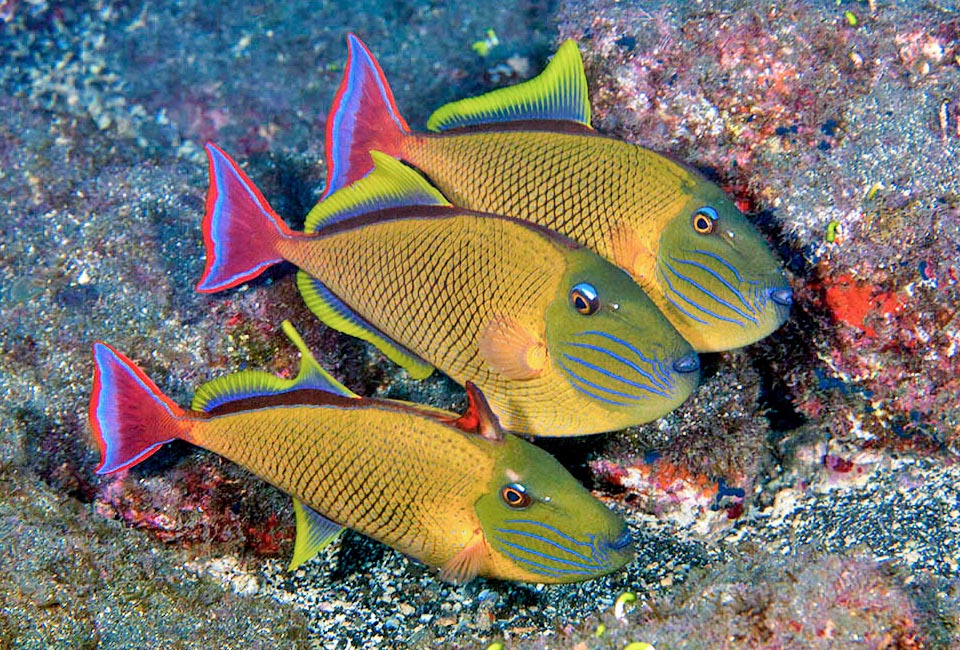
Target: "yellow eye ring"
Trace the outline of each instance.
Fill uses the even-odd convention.
[[[523,509],[527,507],[532,503],[532,499],[522,484],[516,483],[512,483],[504,486],[501,490],[501,497],[505,504],[514,509]]]
[[[696,233],[704,235],[711,234],[716,231],[719,217],[717,210],[709,206],[704,206],[696,211],[693,215],[691,223],[693,228]]]
[[[592,315],[600,308],[600,302],[597,292],[594,286],[588,283],[579,283],[572,288],[570,295],[570,301],[576,311],[581,314],[586,315]]]

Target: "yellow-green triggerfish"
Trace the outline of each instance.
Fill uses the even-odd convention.
[[[590,103],[581,57],[574,41],[565,41],[542,74],[526,82],[441,107],[428,119],[427,128],[440,133],[413,133],[397,110],[392,93],[376,60],[355,35],[348,36],[350,54],[344,78],[327,121],[328,194],[366,174],[371,166],[369,151],[379,150],[417,167],[454,205],[528,220],[557,231],[585,245],[628,272],[698,352],[719,351],[743,346],[765,337],[787,320],[793,296],[782,270],[762,238],[721,189],[695,171],[649,149],[598,134],[590,126]]]
[[[207,251],[207,267],[196,289],[205,292],[219,291],[251,279],[271,265],[286,260],[299,267],[298,284],[308,307],[328,325],[373,343],[418,379],[438,368],[462,385],[471,380],[483,391],[506,430],[540,436],[580,435],[616,430],[652,420],[670,411],[688,397],[699,381],[699,358],[637,285],[624,272],[574,241],[529,222],[452,207],[418,172],[388,156],[375,153],[376,167],[369,175],[320,202],[307,217],[305,234],[291,231],[232,159],[213,145],[208,145],[211,179],[203,228]]]
[[[303,352],[300,374],[293,380],[283,380],[264,372],[247,371],[225,376],[200,387],[189,411],[176,405],[130,360],[103,342],[94,344],[95,374],[89,415],[102,457],[98,473],[116,472],[143,461],[168,441],[183,440],[220,454],[294,497],[297,531],[291,569],[305,563],[347,526],[440,570],[441,578],[462,583],[476,576],[537,583],[579,582],[618,570],[633,557],[632,538],[624,522],[583,488],[552,456],[517,437],[503,433],[478,390],[468,387],[470,407],[464,416],[410,403],[357,397],[319,367],[288,323],[284,327]]]

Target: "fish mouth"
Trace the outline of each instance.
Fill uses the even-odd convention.
[[[745,329],[765,329],[773,318],[778,326],[785,319],[784,308],[789,308],[793,301],[791,289],[783,284],[783,279],[772,273],[764,276],[767,281],[746,279],[735,266],[718,254],[709,251],[694,249],[660,258],[657,265],[656,274],[668,302],[694,324],[705,326],[733,325]]]
[[[623,551],[632,544],[632,537],[625,539],[624,535],[630,535],[628,530],[611,542],[599,535],[589,534],[582,539],[577,538],[543,522],[525,519],[506,520],[503,526],[493,530],[489,540],[497,550],[531,573],[542,576],[545,581],[562,582],[578,582],[612,572],[624,564]]]
[[[770,289],[769,290],[769,295],[771,300],[776,304],[782,307],[791,307],[793,303],[793,298],[792,289],[789,287],[775,287]]]
[[[561,343],[558,364],[566,374],[572,386],[578,391],[597,401],[616,406],[632,406],[653,400],[670,402],[676,400],[687,380],[679,381],[678,373],[690,374],[699,370],[699,359],[688,354],[673,358],[643,351],[633,344],[607,332],[588,330],[574,335],[572,339]]]
[[[628,527],[625,527],[619,536],[612,540],[606,542],[607,547],[615,552],[619,552],[629,548],[634,542],[634,538],[632,533]]]
[[[692,352],[676,359],[672,365],[675,371],[682,374],[686,374],[699,371],[700,367],[700,363],[699,354]]]

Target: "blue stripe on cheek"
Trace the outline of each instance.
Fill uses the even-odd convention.
[[[643,362],[648,363],[653,365],[655,374],[659,377],[661,385],[666,389],[670,390],[674,389],[673,373],[667,369],[662,360],[655,356],[651,358],[646,355],[639,349],[629,342],[606,332],[593,330],[581,332],[580,336],[597,336],[619,344],[636,355]]]
[[[564,576],[592,576],[604,572],[610,568],[607,553],[599,551],[596,535],[589,535],[589,541],[582,541],[572,537],[545,523],[527,519],[516,519],[504,521],[513,528],[497,528],[491,537],[502,553],[535,573],[557,577]],[[525,544],[526,539],[545,544],[563,554],[570,555],[583,561],[580,562],[539,550]],[[541,532],[520,529],[518,526],[529,526]]]
[[[599,565],[592,563],[580,563],[568,560],[539,551],[521,544],[508,541],[500,536],[495,536],[500,543],[511,548],[524,552],[534,557],[560,565],[570,567],[570,569],[555,569],[559,571],[562,570],[573,572],[590,573],[597,569]]]
[[[655,353],[652,357],[647,355],[641,350],[631,343],[618,337],[603,331],[587,330],[582,333],[581,336],[597,336],[618,344],[622,346],[637,356],[642,362],[655,365],[661,364],[661,360]],[[654,348],[662,351],[662,346],[658,343]]]
[[[567,546],[535,533],[526,531],[504,528],[497,528],[496,531],[499,532],[537,540],[541,541],[559,550],[574,556],[582,560],[586,563],[592,563],[591,558],[583,554],[573,550]]]
[[[590,576],[595,575],[599,571],[592,571],[588,572],[572,570],[557,569],[544,564],[526,559],[505,549],[499,549],[502,553],[513,560],[518,564],[526,566],[532,572],[547,576],[557,577],[573,575],[584,576]]]
[[[627,407],[632,406],[629,402],[621,402],[606,398],[577,384],[577,378],[571,376],[571,386],[578,392],[588,397],[593,400],[614,406],[622,406]]]
[[[678,297],[691,306],[707,315],[718,320],[728,322],[743,327],[744,325],[741,321],[721,316],[718,314],[707,309],[702,305],[674,287],[665,274],[662,276],[670,290]],[[663,265],[680,279],[685,280],[696,287],[697,284],[683,277],[667,264]],[[710,324],[705,321],[699,321],[705,324]],[[710,295],[709,293],[704,291],[705,294]],[[678,304],[671,300],[676,306]]]
[[[756,319],[729,302],[712,292],[692,278],[682,274],[669,264],[665,265],[677,278],[686,282],[711,299],[719,305],[725,307],[736,314],[746,319],[756,323]]]
[[[664,295],[671,304],[680,312],[692,320],[704,325],[709,325],[709,322],[694,315],[685,309],[675,300],[674,295],[681,295],[673,286],[666,274],[658,267],[656,271],[657,276],[663,285],[668,289],[664,291]],[[685,301],[690,302],[689,300],[684,297]]]
[[[705,250],[697,249],[692,250],[686,250],[683,252],[689,252],[702,255],[709,258],[713,259],[726,267],[734,276],[738,282],[743,283],[743,279],[742,277],[736,268],[720,256]]]
[[[563,353],[563,357],[571,362],[576,363],[597,373],[613,380],[638,389],[663,397],[669,397],[669,393],[659,390],[650,386],[633,381],[580,358]],[[639,395],[633,399],[640,399]]]
[[[653,363],[656,361],[656,357],[652,358],[647,357],[642,351],[629,342],[606,332],[595,330],[588,330],[581,333],[580,336],[589,336],[591,335],[601,337],[621,345],[638,356],[640,360],[647,363]]]
[[[530,519],[511,519],[504,522],[508,524],[525,524],[538,527],[543,528],[575,546],[583,546],[588,548],[592,548],[592,540],[594,536],[591,534],[591,541],[581,541],[561,531],[555,527],[538,520]]]
[[[660,381],[649,372],[631,361],[605,348],[599,346],[583,343],[566,343],[572,347],[595,351],[613,359],[625,365],[647,379],[654,383],[653,384],[665,389],[669,387],[663,385]]]
[[[558,363],[571,381],[571,385],[579,392],[593,399],[609,404],[617,406],[631,406],[631,402],[624,402],[612,400],[602,396],[586,388],[585,386],[610,394],[627,398],[636,401],[644,398],[639,396],[635,396],[609,389],[589,381],[576,373],[558,358]]]
[[[724,285],[732,294],[736,296],[746,309],[750,312],[755,313],[755,309],[744,297],[740,289],[734,286],[721,275],[709,267],[700,263],[682,259],[672,256],[671,258],[674,262],[700,269]]]

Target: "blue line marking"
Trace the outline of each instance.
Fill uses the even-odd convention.
[[[684,252],[690,252],[702,255],[711,258],[725,266],[734,276],[738,282],[743,283],[743,279],[742,277],[736,268],[720,256],[705,250],[699,249],[689,250],[685,249]]]
[[[669,390],[673,390],[674,386],[673,376],[676,374],[667,369],[662,360],[655,356],[651,358],[645,355],[639,348],[628,342],[604,331],[589,330],[581,333],[579,336],[586,336],[593,335],[613,341],[625,347],[636,355],[642,361],[653,365],[656,373],[660,378],[665,389]]]
[[[500,549],[500,551],[518,563],[525,565],[530,568],[533,572],[549,576],[558,577],[564,575],[594,575],[594,571],[589,572],[572,570],[556,569],[541,563],[535,562],[522,557],[505,549]],[[494,538],[503,543],[503,541],[496,537]]]
[[[563,357],[572,362],[578,363],[583,366],[609,378],[639,389],[664,397],[669,397],[669,394],[646,385],[630,380],[582,359],[563,353]]]
[[[581,333],[580,336],[592,335],[601,337],[618,343],[634,353],[643,361],[649,363],[653,363],[656,361],[656,357],[652,358],[648,358],[643,352],[630,343],[606,332],[593,330],[589,330]]]
[[[570,548],[541,535],[531,532],[513,529],[503,528],[496,528],[495,531],[509,534],[536,539],[544,542],[564,552],[579,558],[585,563],[592,564],[593,560],[589,557],[571,549]]]
[[[672,296],[671,293],[678,295],[682,295],[675,289],[670,281],[662,271],[658,267],[657,271],[659,277],[670,291],[664,293],[670,303],[679,311],[692,320],[696,321],[704,325],[709,325],[710,323],[695,316],[682,307],[680,305]],[[690,301],[684,297],[684,300]]]
[[[718,280],[722,284],[732,293],[736,296],[748,311],[755,313],[755,311],[748,301],[744,297],[740,290],[734,286],[714,270],[700,263],[681,259],[671,256],[671,259],[680,264],[683,264],[699,268]]]
[[[724,317],[707,309],[692,299],[686,294],[675,289],[672,284],[668,282],[668,286],[682,299],[690,305],[708,315],[718,320],[729,322],[741,326],[745,325],[740,321]],[[679,278],[699,288],[697,284],[686,278],[680,274],[674,269],[665,263],[665,266],[675,275]],[[700,288],[706,295],[711,296],[712,294]]]
[[[631,403],[612,400],[601,396],[577,384],[579,382],[602,391],[621,396],[637,401],[644,398],[630,395],[602,387],[581,377],[574,372],[561,361],[557,360],[561,367],[570,377],[573,388],[579,392],[595,400],[616,406],[631,406]]]
[[[579,374],[570,367],[564,364],[562,360],[558,359],[560,366],[575,380],[585,385],[603,392],[637,401],[645,399],[644,395],[634,395],[618,391],[604,386],[591,381]],[[564,353],[564,357],[571,361],[583,362]]]
[[[580,546],[592,547],[592,542],[593,536],[591,535],[591,541],[581,541],[561,531],[555,527],[537,520],[525,519],[510,519],[503,522],[507,524],[527,524],[533,526],[537,526],[548,530],[563,539],[575,545]]]
[[[581,563],[570,560],[568,560],[539,551],[533,549],[518,543],[508,541],[503,537],[495,534],[495,538],[502,544],[511,548],[525,552],[532,556],[553,562],[559,564],[586,571],[597,568],[600,565],[593,563]]]
[[[756,319],[752,317],[748,314],[728,301],[724,300],[691,278],[682,274],[669,264],[666,264],[667,267],[674,275],[692,285],[719,304],[725,307],[744,318],[756,323]]]
[[[662,388],[666,389],[668,387],[662,385],[661,382],[650,373],[633,362],[603,347],[584,343],[566,343],[565,345],[576,348],[591,350],[601,353],[623,364]]]

